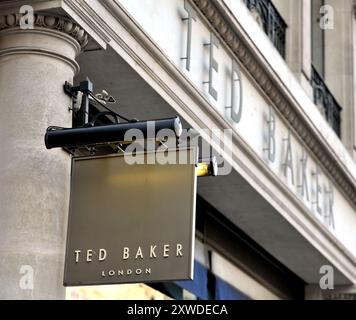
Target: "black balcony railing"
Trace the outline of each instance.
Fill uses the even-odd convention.
[[[317,105],[322,105],[325,117],[339,137],[341,136],[341,113],[342,109],[332,94],[322,78],[318,73],[312,65],[312,76],[311,83],[313,88],[314,102]]]
[[[268,36],[283,58],[285,58],[285,51],[286,31],[287,25],[279,13],[270,0],[243,0],[250,11],[256,10],[261,19],[264,31]]]

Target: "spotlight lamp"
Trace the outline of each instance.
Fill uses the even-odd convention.
[[[158,132],[163,129],[168,129],[167,132],[171,132],[173,136],[177,139],[182,135],[182,125],[179,117],[148,121],[140,121],[120,123],[116,124],[90,127],[69,128],[51,127],[48,128],[45,135],[45,144],[47,149],[60,148],[73,149],[86,146],[92,146],[110,144],[130,143],[135,140],[127,141],[125,136],[128,131],[132,129],[139,130],[145,139],[151,139],[156,137]]]
[[[196,168],[197,166],[196,173],[199,178],[200,177],[213,176],[217,176],[218,174],[218,166],[216,157],[213,157],[209,160],[211,161],[205,161],[201,160],[197,163]]]

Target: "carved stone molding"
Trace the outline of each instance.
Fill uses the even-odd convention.
[[[258,60],[253,52],[253,49],[246,45],[244,40],[241,35],[234,31],[234,27],[223,15],[211,0],[193,0],[196,5],[218,33],[235,54],[248,71],[253,77],[265,93],[271,100],[275,106],[294,129],[295,131],[314,154],[317,159],[321,162],[325,170],[340,187],[346,196],[350,199],[352,204],[356,207],[356,191],[355,184],[344,171],[339,162],[335,160],[325,146],[297,112],[295,107],[281,91],[275,81],[267,72],[261,61]]]
[[[34,13],[34,28],[43,28],[50,29],[62,32],[70,36],[76,40],[80,45],[82,49],[87,45],[89,36],[81,27],[70,20],[60,16],[51,15],[47,14]],[[25,16],[22,14],[8,14],[0,16],[0,31],[13,28],[19,28],[21,19]]]

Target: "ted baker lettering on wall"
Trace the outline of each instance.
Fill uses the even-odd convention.
[[[302,199],[310,212],[318,215],[319,219],[331,230],[335,230],[334,207],[334,191],[332,185],[329,181],[325,182],[326,176],[317,164],[311,174],[307,169],[310,161],[307,151],[304,147],[297,162],[294,153],[301,145],[288,128],[288,134],[282,137],[278,135],[276,129],[285,126],[277,117],[272,107],[265,104],[269,109],[269,115],[266,124],[267,140],[265,134],[261,137],[265,142],[262,152],[262,156],[270,167],[275,169],[277,160],[276,154],[283,151],[284,155],[278,164],[283,169],[277,173],[287,184],[288,188]],[[219,68],[218,50],[228,51],[220,42],[218,37],[213,30],[210,30],[210,39],[208,43],[202,43],[202,49],[207,46],[206,55],[207,75],[202,84],[201,91],[212,98],[210,101],[214,106],[220,99],[219,110],[221,106],[220,95],[228,97],[225,107],[228,111],[226,115],[233,123],[236,128],[244,121],[244,102],[246,98],[254,99],[250,96],[243,96],[242,87],[242,78],[237,60],[230,54],[224,56],[231,58],[230,69],[231,77],[225,77],[226,62],[220,60],[220,67],[224,64],[224,68]],[[182,19],[182,23],[187,23],[185,39],[186,54],[181,59],[185,62],[183,67],[190,78],[193,63],[202,63],[199,59],[192,60],[195,54],[192,48],[192,42],[195,36],[194,31],[195,26],[199,21],[199,15],[190,2],[185,0],[184,7],[187,16]],[[257,122],[248,124],[250,128],[260,122],[256,116],[263,116],[263,110],[259,110],[255,117],[249,119]],[[223,88],[224,92],[219,93],[217,88]],[[223,86],[219,86],[220,81],[225,81]],[[203,86],[208,86],[206,92]],[[240,133],[244,136],[244,132]]]

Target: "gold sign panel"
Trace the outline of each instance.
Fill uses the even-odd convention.
[[[192,279],[193,273],[196,187],[196,170],[194,161],[187,164],[128,164],[133,162],[131,156],[115,155],[111,156],[86,158],[73,158],[72,165],[71,197],[68,226],[64,281],[64,286],[71,286],[181,280]],[[178,159],[195,159],[197,150],[194,148],[174,150]],[[135,157],[147,160],[147,153]]]

